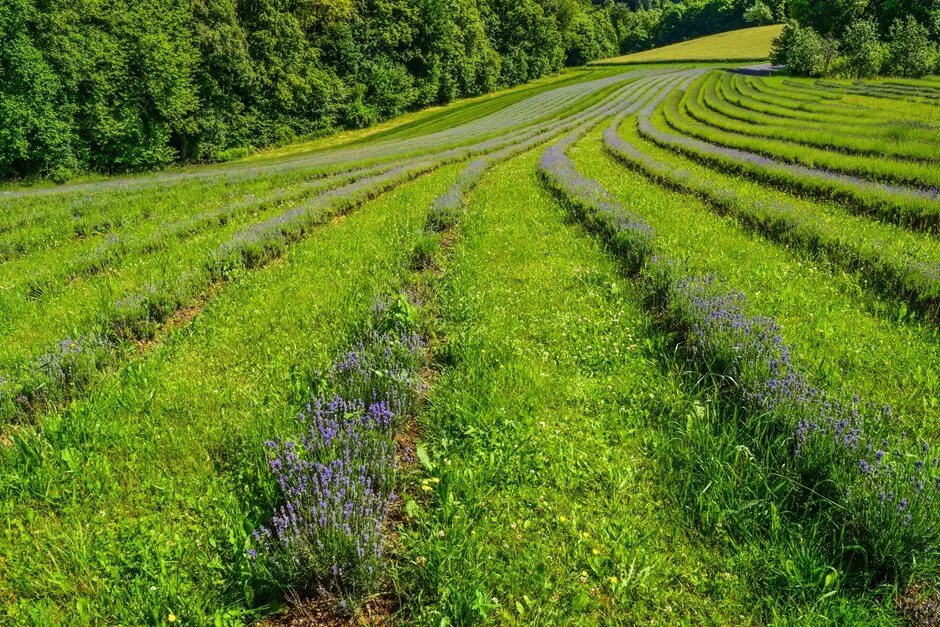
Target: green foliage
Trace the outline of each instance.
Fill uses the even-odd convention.
[[[789,71],[794,74],[809,76],[817,76],[823,73],[826,67],[826,60],[823,50],[823,40],[814,29],[807,27],[801,27],[795,22],[790,21],[785,27],[780,36],[774,41],[771,53],[771,62],[780,65],[786,65]]]
[[[62,180],[82,171],[128,171],[163,166],[178,161],[224,160],[233,156],[232,148],[270,145],[343,127],[365,127],[410,110],[521,83],[560,69],[566,59],[576,64],[617,53],[618,39],[608,9],[572,0],[569,6],[544,6],[536,0],[391,0],[283,2],[279,0],[155,0],[116,3],[13,0],[0,9],[0,177],[42,175]]]
[[[936,46],[929,41],[927,28],[917,22],[912,16],[908,15],[904,18],[895,20],[889,31],[888,53],[886,61],[888,73],[904,77],[922,77],[933,69],[937,53]]]
[[[874,76],[880,69],[884,54],[882,45],[879,41],[877,27],[872,20],[860,20],[853,23],[847,28],[843,37],[842,45],[847,68],[853,77],[862,78]]]
[[[747,23],[755,25],[766,25],[774,22],[774,14],[770,8],[762,2],[758,1],[746,10],[744,14],[744,19]]]

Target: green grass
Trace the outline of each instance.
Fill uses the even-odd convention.
[[[772,40],[781,34],[782,24],[748,28],[711,35],[644,51],[593,62],[591,64],[618,64],[680,62],[706,62],[755,61],[765,60],[769,57]]]
[[[250,533],[261,522],[271,492],[266,487],[261,443],[284,426],[306,397],[310,374],[352,339],[378,297],[395,288],[406,277],[408,253],[416,241],[427,205],[457,174],[454,166],[393,192],[291,249],[281,262],[227,285],[190,325],[165,337],[154,349],[103,376],[90,397],[44,417],[41,428],[27,427],[8,432],[0,492],[7,532],[0,540],[5,559],[0,567],[0,599],[13,622],[98,622],[108,619],[128,624],[158,623],[171,613],[190,623],[208,623],[232,609],[233,617],[266,600],[263,588],[252,591],[253,578],[244,554]]]
[[[535,155],[530,153],[496,169],[473,197],[440,283],[443,344],[436,350],[445,370],[436,383],[420,423],[434,469],[416,476],[441,479],[431,494],[418,500],[412,527],[402,539],[405,564],[400,583],[407,598],[405,609],[430,625],[445,618],[457,625],[482,619],[523,623],[608,622],[628,614],[641,622],[672,611],[671,620],[750,621],[742,584],[728,557],[709,551],[675,523],[665,492],[656,486],[657,467],[647,450],[665,439],[655,431],[662,412],[682,412],[692,402],[635,349],[647,341],[640,331],[647,324],[612,260],[553,203],[534,175]]]
[[[835,487],[849,473],[862,486],[857,464],[821,456],[820,482],[796,483],[793,433],[784,410],[755,411],[727,364],[695,354],[674,302],[662,298],[653,268],[672,258],[686,275],[712,275],[747,294],[747,314],[773,317],[800,373],[829,394],[891,405],[899,420],[871,427],[935,441],[940,434],[940,328],[937,314],[940,249],[930,231],[937,203],[897,207],[846,181],[826,188],[810,173],[748,170],[653,138],[658,130],[869,178],[929,186],[939,182],[929,167],[940,107],[926,101],[879,97],[909,87],[928,94],[929,80],[845,94],[815,83],[714,72],[691,84],[682,65],[645,67],[653,76],[620,77],[628,68],[596,67],[568,71],[526,86],[404,116],[386,124],[273,149],[227,164],[0,194],[0,479],[0,622],[14,624],[183,624],[245,624],[273,616],[305,615],[420,624],[903,624],[895,599],[937,595],[933,557],[875,573],[831,528],[851,504]],[[249,555],[263,546],[251,536],[286,502],[267,463],[264,442],[298,432],[297,413],[314,396],[336,392],[324,374],[378,327],[419,331],[430,355],[416,411],[395,417],[400,469],[381,478],[400,495],[382,529],[386,564],[352,595],[326,565],[295,573]],[[626,84],[637,97],[686,84],[652,111],[623,117],[619,135],[659,165],[626,164],[606,150],[600,132],[610,119],[575,126],[568,154],[581,179],[553,180],[540,160],[547,146],[485,144],[486,158],[439,157],[444,150],[536,130],[610,100]],[[674,46],[754,54],[741,37],[772,32],[764,27]],[[119,317],[115,301],[138,293],[146,297],[134,325]],[[629,228],[626,210],[654,229],[642,241],[612,234]],[[115,342],[99,355],[69,352],[103,337]],[[368,373],[377,382],[396,375],[391,362]],[[636,242],[648,244],[657,261],[631,253]],[[11,372],[33,386],[11,393]],[[898,517],[884,537],[904,532]],[[335,533],[323,556],[345,541]]]
[[[700,200],[652,184],[642,175],[628,169],[607,154],[596,134],[571,151],[580,171],[589,173],[626,205],[645,218],[656,231],[660,251],[688,261],[696,272],[717,274],[747,293],[755,310],[775,317],[783,326],[783,337],[797,349],[796,360],[805,370],[819,376],[832,387],[859,392],[864,398],[892,405],[904,414],[904,420],[931,435],[940,434],[940,391],[931,372],[940,359],[937,328],[909,314],[906,306],[865,289],[865,280],[836,270],[828,271],[827,264],[797,251],[784,250],[763,238],[754,236],[727,216],[718,215]],[[659,159],[678,164],[706,180],[731,181],[730,177],[715,175],[702,166],[676,158],[639,137],[628,123],[620,130],[624,138]],[[735,186],[741,195],[764,198],[759,186]]]

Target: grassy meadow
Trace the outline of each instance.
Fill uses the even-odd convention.
[[[616,57],[594,61],[590,65],[701,62],[712,62],[717,63],[741,61],[762,61],[769,58],[772,40],[780,35],[783,25],[768,25],[723,32]]]
[[[0,623],[22,625],[471,624],[934,624],[940,593],[940,385],[935,374],[940,364],[940,113],[935,79],[851,83],[750,75],[691,61],[763,58],[778,27],[761,27],[681,44],[570,71],[513,89],[403,116],[382,125],[257,152],[235,161],[131,176],[1,188],[0,202]]]

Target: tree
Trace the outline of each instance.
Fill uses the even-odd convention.
[[[913,17],[909,15],[904,18],[895,20],[889,31],[887,67],[889,74],[905,77],[920,77],[931,71],[934,67],[936,52],[935,46],[929,41],[927,28],[922,25]]]
[[[821,39],[820,46],[820,54],[822,65],[822,74],[828,75],[834,61],[838,58],[839,54],[840,42],[836,39],[830,36],[826,36]]]
[[[824,71],[825,62],[822,39],[813,28],[801,28],[796,22],[792,21],[786,24],[780,36],[773,41],[771,53],[771,62],[777,65],[786,65],[789,71],[795,75],[818,76]]]
[[[748,24],[762,25],[771,24],[774,20],[774,16],[771,10],[767,5],[760,1],[758,1],[747,9],[744,14],[744,19]]]
[[[840,36],[846,26],[862,16],[868,8],[869,0],[789,0],[790,13],[801,25],[811,27],[818,33],[825,35]]]
[[[858,20],[849,25],[845,32],[842,42],[842,48],[848,69],[854,77],[859,78],[871,77],[877,74],[881,67],[884,55],[883,46],[879,40],[877,27],[873,20]]]

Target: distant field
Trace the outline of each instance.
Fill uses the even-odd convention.
[[[780,34],[783,25],[772,25],[744,29],[717,34],[670,45],[664,47],[596,61],[591,65],[606,64],[681,62],[706,61],[714,62],[748,60],[763,60],[769,57],[772,40]]]

